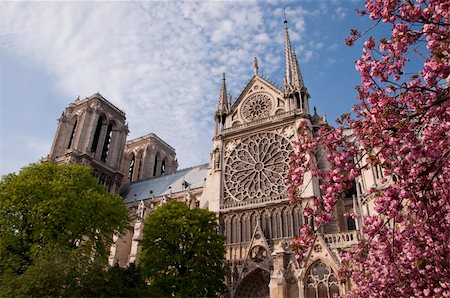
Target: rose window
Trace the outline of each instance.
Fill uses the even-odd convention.
[[[225,191],[224,202],[227,203],[238,201],[246,201],[254,199],[261,199],[279,196],[285,192],[284,176],[288,168],[289,159],[289,155],[292,150],[290,143],[285,137],[274,133],[261,133],[244,139],[230,154],[226,160],[225,171]]]
[[[260,246],[256,246],[251,249],[250,256],[251,260],[256,263],[260,263],[264,261],[267,257],[267,251],[264,247]]]
[[[255,120],[269,116],[272,109],[272,103],[270,97],[264,94],[258,94],[251,97],[243,104],[242,111],[242,115],[246,120],[250,121]]]

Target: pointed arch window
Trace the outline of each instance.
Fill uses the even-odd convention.
[[[91,152],[96,152],[100,135],[101,130],[104,118],[103,116],[99,116],[95,130],[93,140],[91,147]]]
[[[250,235],[249,237],[250,231],[249,233],[250,227],[249,220],[247,215],[245,214],[242,219],[241,224],[242,242],[246,242],[250,240]]]
[[[293,228],[294,236],[298,236],[299,234],[299,229],[302,223],[302,216],[300,208],[297,204],[292,211],[293,217]]]
[[[101,157],[101,161],[106,162],[107,156],[108,158],[109,149],[110,149],[112,133],[113,125],[110,123],[107,128],[107,130],[103,146]]]
[[[160,172],[161,172],[161,175],[164,175],[166,171],[166,164],[165,160],[162,160]]]
[[[139,180],[141,175],[142,163],[143,163],[141,158],[139,162],[137,177],[137,180]]]
[[[134,170],[135,166],[135,156],[133,155],[130,163],[128,175],[128,179],[131,183],[133,179]]]
[[[318,298],[331,298],[334,294],[339,295],[340,293],[338,281],[336,275],[331,268],[320,260],[318,260],[311,265],[306,276],[305,285],[305,297]]]
[[[72,131],[69,141],[67,149],[70,149],[72,145],[73,140],[76,132],[77,124],[77,119],[76,119],[72,129]]]
[[[234,215],[231,220],[231,243],[238,243],[238,219],[237,215]]]
[[[263,212],[261,215],[261,228],[263,232],[265,237],[268,239],[270,239],[270,217],[268,213],[269,212]]]
[[[278,237],[278,232],[277,234],[278,229],[277,218],[277,214],[276,210],[273,210],[271,214],[271,216],[272,230],[271,228],[272,233],[271,238],[273,239],[277,239]]]
[[[156,176],[157,175],[158,165],[158,154],[159,156],[158,152],[155,156],[154,165],[153,172],[153,176]]]

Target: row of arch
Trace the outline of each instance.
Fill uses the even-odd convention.
[[[258,222],[267,240],[273,239],[288,238],[298,235],[299,228],[305,221],[302,214],[302,211],[299,205],[292,206],[286,205],[288,206],[281,207],[265,208],[264,210],[246,211],[234,214],[224,215],[221,221],[221,229],[222,233],[227,239],[227,243],[231,244],[248,242],[251,240],[253,232]]]
[[[340,287],[338,279],[336,274],[332,268],[319,259],[311,264],[306,273],[303,283],[304,289],[303,288],[304,297],[313,298],[328,298],[338,296],[343,292]],[[270,272],[261,268],[256,268],[247,275],[238,285],[234,294],[234,297],[269,297]],[[299,289],[297,283],[294,283],[291,287],[288,292],[294,296],[298,297]]]
[[[111,146],[113,135],[113,131],[115,131],[117,126],[115,120],[107,120],[106,115],[104,114],[100,114],[94,127],[92,132],[93,136],[90,148],[90,152],[93,152],[95,156],[100,156],[100,161],[106,162],[107,159],[111,151]],[[79,115],[75,115],[69,122],[69,126],[70,132],[68,141],[66,149],[71,149],[74,145],[74,141],[78,128]]]
[[[137,181],[143,179],[150,178],[143,175],[143,165],[150,163],[144,160],[145,156],[143,150],[142,150],[137,153],[132,152],[129,160],[128,170],[128,174],[127,178],[129,182]],[[155,155],[154,160],[152,172],[152,177],[163,175],[167,172],[167,163],[166,158],[161,157],[159,150]]]

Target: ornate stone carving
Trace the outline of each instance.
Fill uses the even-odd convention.
[[[289,161],[289,155],[292,150],[290,143],[285,137],[274,133],[261,133],[242,140],[229,155],[226,161],[225,170],[225,190],[224,203],[239,201],[248,201],[255,199],[275,197],[284,193],[285,189],[284,176],[287,170]]]
[[[243,103],[241,113],[243,118],[249,121],[253,121],[262,118],[270,116],[272,109],[272,103],[271,99],[267,94],[263,93],[257,93],[250,97]]]

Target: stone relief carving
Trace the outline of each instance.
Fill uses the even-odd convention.
[[[292,151],[292,148],[288,139],[276,133],[260,133],[244,139],[228,154],[225,167],[225,190],[224,203],[228,203],[236,201],[248,201],[259,198],[268,198],[278,196],[285,192],[284,176],[287,170],[289,162],[289,156]]]
[[[280,128],[276,130],[277,133],[284,136],[285,137],[290,140],[293,140],[294,136],[294,128],[291,126],[286,126],[281,128]]]

